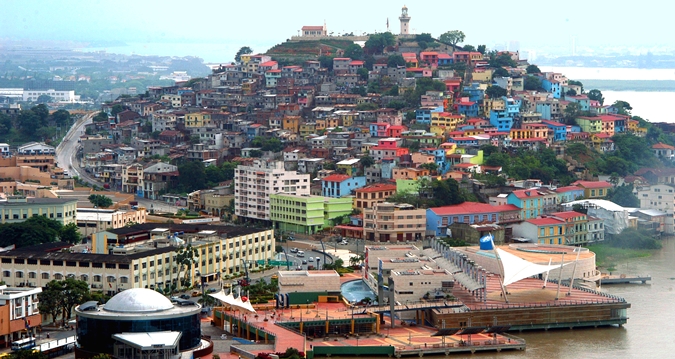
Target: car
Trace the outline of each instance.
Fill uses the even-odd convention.
[[[201,295],[201,292],[199,291],[192,291],[191,296],[193,297],[197,297]]]
[[[298,251],[298,249],[294,247],[295,248],[293,248],[289,251],[292,253],[297,253]]]
[[[343,240],[337,244],[344,245],[348,245],[349,243],[348,241],[344,240]]]
[[[303,270],[302,266],[297,266],[296,269],[298,271],[302,271]]]
[[[217,292],[217,289],[215,288],[209,288],[207,291],[207,293],[213,293]]]
[[[307,264],[308,263],[307,260],[302,260],[302,264]]]
[[[180,299],[182,299],[178,296],[171,296],[170,299],[172,301],[176,301]]]
[[[184,294],[180,295],[180,298],[183,299],[187,300],[191,298],[190,295],[186,294]]]
[[[312,257],[310,256],[308,260],[310,262],[314,262],[314,257]]]

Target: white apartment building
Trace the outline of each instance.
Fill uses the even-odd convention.
[[[261,160],[255,160],[251,166],[239,165],[235,170],[234,180],[235,184],[235,214],[239,217],[264,220],[270,220],[270,195],[281,192],[296,195],[310,195],[310,174],[298,174],[297,171],[285,171],[283,161],[275,161],[269,162]]]
[[[637,198],[640,200],[640,209],[654,209],[659,210],[668,214],[666,219],[664,232],[667,234],[671,234],[675,233],[674,223],[675,195],[675,187],[665,184],[659,184],[655,185],[647,186],[637,188]]]
[[[65,102],[72,103],[76,102],[80,100],[80,96],[75,94],[74,90],[66,91],[59,91],[51,89],[49,90],[24,90],[22,97],[23,101],[37,101],[40,96],[45,95],[50,96],[54,102]]]
[[[32,335],[36,335],[33,328],[39,327],[42,323],[40,314],[38,308],[38,294],[42,292],[42,288],[15,287],[9,287],[6,285],[0,285],[0,322],[2,325],[0,328],[0,339],[6,343],[20,339],[23,335],[27,335],[26,330],[26,323],[30,324]]]

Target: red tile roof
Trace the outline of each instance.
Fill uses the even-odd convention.
[[[550,225],[561,224],[565,223],[563,221],[553,218],[538,218],[534,219],[526,220],[526,222],[539,226]]]
[[[675,147],[662,143],[658,143],[654,145],[651,147],[654,149],[662,149],[675,150]]]
[[[522,190],[517,190],[512,192],[512,194],[518,198],[523,199],[540,197],[542,195],[535,189],[524,189]]]
[[[566,186],[564,187],[560,187],[555,190],[555,192],[559,193],[563,193],[572,191],[576,191],[580,190],[580,188],[576,186]]]
[[[375,184],[357,189],[354,190],[354,192],[376,192],[392,190],[395,191],[396,189],[396,185],[394,184],[388,184],[378,183],[380,184]]]
[[[606,181],[577,181],[571,184],[571,185],[579,187],[592,189],[595,188],[606,188],[613,187],[611,186],[613,185]]]
[[[584,214],[579,212],[573,211],[566,211],[564,212],[559,212],[551,213],[552,216],[554,216],[565,219],[568,219],[576,217],[581,217],[586,215]]]
[[[514,205],[505,205],[493,206],[488,204],[472,202],[466,202],[456,205],[430,208],[431,211],[438,215],[452,215],[465,214],[488,213],[494,213],[510,211],[519,211],[520,209]]]
[[[332,182],[342,182],[351,178],[349,175],[335,174],[323,178],[323,181]]]

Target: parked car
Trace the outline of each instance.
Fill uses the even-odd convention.
[[[307,260],[302,260],[302,264],[308,264]]]
[[[172,301],[176,301],[180,299],[182,299],[178,296],[171,296],[170,299]]]
[[[201,292],[199,291],[192,291],[191,295],[192,297],[196,297],[201,296]]]
[[[187,300],[191,298],[190,295],[186,294],[184,294],[180,295],[181,300],[182,299],[186,299]]]
[[[293,248],[289,251],[292,253],[297,253],[298,251],[298,249],[294,247],[295,248]]]
[[[303,270],[302,266],[297,266],[296,269],[298,271],[302,271]]]
[[[345,240],[342,240],[342,241],[337,244],[343,245],[345,245],[349,244],[349,242]]]
[[[213,293],[217,292],[217,289],[215,288],[209,288],[207,291],[207,293]]]
[[[312,257],[310,256],[308,260],[310,261],[308,262],[314,262],[314,257]]]

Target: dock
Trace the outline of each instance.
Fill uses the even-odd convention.
[[[646,284],[647,281],[651,281],[651,276],[647,275],[646,276],[640,275],[628,275],[624,274],[616,275],[609,275],[603,274],[599,280],[600,285],[611,284],[622,284],[639,283]]]

